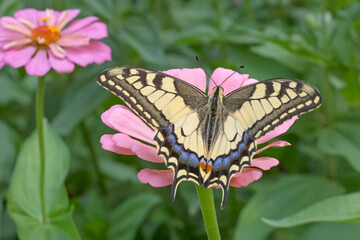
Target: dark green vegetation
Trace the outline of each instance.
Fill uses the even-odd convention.
[[[217,67],[236,69],[242,64],[246,67],[240,71],[260,80],[277,77],[287,77],[305,80],[318,88],[324,100],[320,109],[300,117],[286,134],[278,138],[293,143],[290,147],[266,150],[262,155],[276,157],[280,162],[279,166],[267,171],[260,180],[242,189],[231,188],[226,210],[217,210],[222,239],[275,240],[359,239],[360,233],[360,4],[356,1],[293,1],[289,0],[245,1],[179,1],[130,1],[122,0],[39,1],[2,0],[0,4],[0,16],[12,15],[14,11],[27,7],[62,9],[78,8],[82,10],[80,17],[95,15],[108,25],[109,38],[104,41],[112,47],[114,61],[85,68],[77,67],[73,73],[60,75],[52,71],[46,75],[45,114],[53,130],[45,124],[46,152],[54,153],[48,163],[54,168],[46,176],[45,199],[52,208],[47,211],[53,221],[46,225],[48,232],[66,229],[60,239],[76,239],[78,232],[83,239],[205,239],[206,235],[194,183],[183,183],[179,188],[175,203],[170,200],[171,187],[157,188],[142,184],[137,180],[136,173],[144,167],[166,169],[163,165],[145,162],[134,156],[121,156],[102,150],[99,141],[101,134],[115,132],[101,122],[100,114],[120,100],[97,85],[95,79],[96,75],[109,66],[128,65],[159,70],[184,67],[199,67],[194,56],[199,56],[201,62],[209,73]],[[5,67],[0,72],[0,240],[16,239],[16,228],[5,207],[17,210],[18,221],[24,221],[22,233],[26,234],[26,218],[39,211],[39,182],[31,173],[38,171],[36,165],[21,165],[28,158],[38,159],[36,136],[31,135],[35,128],[35,100],[37,79],[26,75],[24,70]],[[9,184],[16,161],[19,165],[13,179],[16,191],[8,192]],[[13,199],[12,203],[25,202],[27,207],[21,211],[15,205],[7,206],[7,199]],[[215,200],[218,205],[222,192],[215,190]],[[61,184],[65,181],[66,191]],[[61,135],[64,145],[57,135]]]

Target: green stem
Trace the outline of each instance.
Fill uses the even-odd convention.
[[[38,137],[39,141],[40,163],[40,199],[42,219],[41,220],[42,223],[45,224],[48,222],[46,211],[45,200],[45,156],[44,142],[43,119],[44,94],[45,88],[45,78],[43,77],[39,77],[38,81],[38,85],[36,97],[36,118]]]
[[[82,122],[80,123],[80,127],[83,137],[83,138],[88,149],[90,154],[90,158],[94,167],[98,185],[100,190],[103,195],[105,195],[107,194],[107,190],[105,186],[103,174],[102,176],[100,169],[96,155],[95,151],[91,142],[89,132],[84,122]]]
[[[196,187],[198,194],[199,199],[201,206],[202,213],[204,221],[207,234],[209,240],[220,240],[221,238],[218,225],[215,208],[213,194],[213,190],[212,188],[206,189],[201,186],[196,186]]]

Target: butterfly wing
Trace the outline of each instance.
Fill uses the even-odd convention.
[[[321,96],[317,89],[308,83],[302,81],[291,79],[270,79],[243,87],[227,95],[224,101],[225,108],[239,121],[241,125],[248,129],[250,135],[257,139],[258,139],[293,117],[297,116],[315,109],[321,105]]]
[[[223,191],[222,209],[225,203],[230,180],[235,173],[241,171],[243,167],[250,167],[252,158],[256,151],[256,143],[258,139],[293,117],[312,110],[320,106],[321,102],[321,98],[319,92],[311,85],[301,81],[289,79],[271,79],[246,86],[232,92],[224,98],[224,107],[223,114],[218,136],[214,142],[210,159],[213,159],[213,165],[211,173],[204,186],[209,187],[216,185],[221,187]]]
[[[119,67],[106,70],[99,75],[97,80],[100,85],[122,99],[130,106],[133,111],[147,123],[156,129],[154,139],[159,154],[165,158],[166,166],[174,170],[174,178],[172,194],[172,198],[174,199],[177,187],[180,182],[184,180],[190,180],[200,185],[202,184],[202,180],[199,170],[199,163],[204,151],[203,142],[200,131],[200,126],[202,122],[201,112],[204,108],[207,102],[208,97],[198,89],[191,85],[179,79],[163,73],[144,69],[128,67]]]

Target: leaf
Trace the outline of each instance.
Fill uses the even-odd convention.
[[[268,224],[275,227],[290,227],[312,222],[325,221],[341,221],[360,220],[360,192],[344,195],[332,197],[318,202],[290,216],[277,220],[273,220],[264,218],[263,220]]]
[[[272,59],[278,62],[283,64],[291,69],[300,73],[305,71],[306,65],[306,59],[302,58],[302,57],[291,52],[285,48],[277,44],[276,44],[269,42],[264,42],[264,44],[257,46],[251,47],[251,49],[254,53],[258,54],[263,57]]]
[[[305,232],[299,239],[302,240],[317,240],[321,239],[332,240],[340,240],[338,239],[347,240],[352,240],[357,239],[360,235],[360,223],[334,223],[328,222],[330,223],[323,223],[315,224],[309,227]]]
[[[142,194],[133,197],[127,200],[115,209],[113,213],[110,216],[109,222],[111,223],[108,234],[109,239],[115,240],[119,239],[123,240],[134,239],[139,228],[142,223],[145,219],[148,214],[160,200],[158,196],[151,194]]]
[[[10,129],[6,124],[1,121],[0,122],[0,160],[1,158],[0,165],[0,183],[4,181],[4,182],[8,182],[15,158],[15,147],[13,141],[11,140],[11,136]]]
[[[360,161],[358,157],[360,154],[360,149],[358,144],[350,139],[340,132],[333,129],[323,129],[319,131],[319,135],[318,148],[323,152],[329,154],[338,155],[344,157],[348,162],[356,171],[360,172]],[[355,132],[354,134],[359,134]]]
[[[86,115],[90,113],[103,102],[110,95],[101,88],[93,81],[69,97],[72,98],[66,101],[57,115],[53,120],[52,125],[56,131],[62,135],[68,134]]]
[[[15,221],[20,239],[80,239],[74,223],[71,217],[71,211],[69,208],[69,202],[64,182],[69,169],[70,154],[66,146],[63,142],[50,127],[47,121],[43,121],[44,126],[45,160],[44,187],[43,191],[47,220],[42,220],[41,194],[42,192],[40,181],[40,159],[37,130],[26,140],[21,148],[20,152],[11,181],[8,196],[8,211],[13,220]]]
[[[158,35],[159,34],[158,23],[154,18],[149,17],[142,19],[133,17],[128,19],[122,23],[122,27],[117,29],[117,36],[116,34],[118,40],[133,48],[141,58],[148,62],[158,64],[165,62],[163,60],[165,56],[164,51],[161,40]]]
[[[28,104],[30,101],[30,94],[27,94],[27,92],[21,84],[17,81],[15,81],[9,77],[5,76],[2,76],[0,83],[0,104],[3,105],[7,104],[12,101],[14,101],[23,105]]]
[[[309,176],[286,176],[288,177],[283,177],[271,185],[266,185],[258,191],[256,195],[251,199],[243,209],[239,217],[233,239],[240,239],[245,235],[247,240],[261,240],[265,238],[273,229],[274,228],[266,224],[260,219],[265,218],[279,218],[287,216],[308,206],[313,203],[331,196],[337,195],[344,192],[343,187],[334,182],[326,180],[322,178]]]
[[[104,161],[100,161],[100,168],[102,173],[107,176],[119,181],[130,181],[139,183],[138,182],[137,173],[135,169],[133,167],[126,164],[120,162],[116,162],[113,160],[102,160]]]

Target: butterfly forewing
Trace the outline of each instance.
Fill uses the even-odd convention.
[[[317,89],[310,85],[302,81],[290,79],[270,79],[246,86],[234,91],[225,97],[224,102],[225,107],[240,123],[244,127],[249,130],[250,135],[258,139],[293,117],[297,116],[312,110],[320,106],[321,104],[321,97]]]
[[[174,122],[186,115],[192,112],[202,104],[206,104],[206,95],[199,90],[187,83],[171,76],[163,73],[144,69],[128,67],[119,67],[106,70],[99,75],[97,79],[98,83],[105,88],[122,99],[144,120],[150,125],[156,128],[167,126],[172,122]]]

